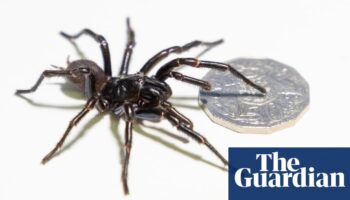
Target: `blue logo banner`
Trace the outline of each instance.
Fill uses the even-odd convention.
[[[350,200],[350,148],[229,148],[229,200],[293,200]]]

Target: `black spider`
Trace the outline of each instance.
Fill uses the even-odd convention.
[[[85,34],[96,40],[100,45],[104,63],[104,71],[95,62],[84,59],[68,62],[68,67],[64,69],[60,68],[55,70],[45,70],[32,88],[27,90],[17,90],[15,94],[34,93],[45,77],[61,76],[65,77],[83,91],[88,100],[86,104],[79,114],[71,120],[68,127],[60,140],[57,144],[42,160],[43,164],[47,163],[62,146],[71,129],[92,109],[96,106],[100,112],[110,112],[118,116],[123,116],[126,122],[125,135],[125,156],[123,164],[122,177],[123,187],[125,194],[129,193],[127,182],[128,165],[132,141],[132,129],[133,123],[144,120],[157,122],[164,118],[169,121],[172,125],[176,126],[178,130],[186,134],[198,142],[205,145],[226,165],[228,164],[227,160],[200,134],[194,131],[192,121],[177,111],[168,100],[172,93],[170,86],[164,81],[168,78],[172,78],[210,90],[210,85],[208,82],[184,75],[173,70],[182,65],[200,68],[203,67],[225,71],[228,70],[235,76],[241,79],[251,86],[263,93],[267,93],[265,89],[251,81],[228,64],[216,62],[199,60],[194,58],[179,58],[172,60],[159,68],[158,72],[153,76],[147,76],[148,72],[159,62],[172,53],[181,53],[199,45],[203,45],[210,48],[223,42],[222,40],[211,42],[205,42],[196,40],[182,46],[175,46],[162,50],[146,62],[139,72],[135,74],[128,74],[129,63],[131,58],[132,52],[135,45],[134,32],[130,26],[129,19],[127,19],[127,26],[128,40],[124,54],[120,71],[117,77],[112,77],[111,62],[108,44],[104,37],[95,33],[89,29],[85,29],[75,35],[71,35],[61,32],[61,35],[70,40],[76,39],[82,35]]]

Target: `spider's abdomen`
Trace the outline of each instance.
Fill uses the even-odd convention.
[[[107,77],[102,69],[94,62],[89,60],[81,59],[82,60],[77,60],[70,63],[66,69],[67,70],[73,72],[73,74],[69,76],[67,76],[68,80],[71,82],[81,90],[85,90],[84,89],[85,78],[83,73],[79,73],[79,69],[88,69],[92,75],[94,80],[93,90],[95,91],[99,91],[102,87],[104,83],[107,79]]]

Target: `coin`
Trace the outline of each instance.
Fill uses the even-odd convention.
[[[199,101],[209,118],[218,124],[238,132],[247,133],[270,133],[294,125],[307,109],[310,101],[309,94],[309,85],[305,80],[295,69],[291,67],[271,59],[262,59],[240,58],[226,62],[255,83],[262,86],[267,89],[267,94],[263,95],[253,88],[246,84],[241,80],[235,77],[228,71],[224,72],[216,70],[211,70],[205,75],[203,79],[209,82],[212,86],[210,91],[200,90],[199,97]]]

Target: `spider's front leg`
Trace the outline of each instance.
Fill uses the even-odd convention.
[[[163,81],[169,77],[172,72],[172,70],[182,65],[186,65],[188,66],[200,68],[202,67],[225,71],[229,70],[231,74],[241,79],[247,84],[252,87],[264,94],[266,93],[266,89],[263,87],[255,83],[242,74],[231,66],[227,64],[218,62],[209,61],[205,61],[192,58],[178,58],[169,62],[161,67],[157,72],[155,76],[159,80]]]
[[[205,90],[210,90],[211,88],[211,86],[209,82],[199,79],[197,79],[193,77],[187,76],[180,73],[179,72],[171,71],[167,77],[168,78],[175,78],[177,80],[191,84],[198,86]]]
[[[179,54],[183,52],[187,51],[195,47],[202,45],[207,47],[207,49],[203,51],[200,55],[201,55],[210,49],[224,42],[223,41],[222,39],[219,40],[211,42],[206,42],[198,40],[195,40],[186,44],[182,46],[174,46],[163,50],[158,53],[148,60],[141,69],[140,72],[146,74],[158,63],[164,59],[171,54],[175,53]]]

